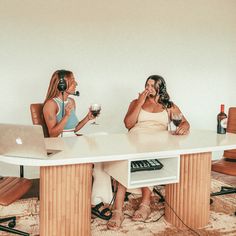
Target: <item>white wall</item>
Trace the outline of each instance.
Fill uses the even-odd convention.
[[[236,106],[236,82],[235,78],[236,70],[236,0],[230,0],[143,0],[115,1],[111,0],[91,1],[84,1],[74,0],[66,1],[52,0],[48,1],[34,0],[1,0],[0,5],[0,79],[1,83],[0,90],[1,110],[0,123],[11,123],[32,124],[28,104],[43,101],[51,75],[55,69],[68,69],[73,71],[78,78],[81,95],[78,99],[78,115],[81,119],[86,113],[92,101],[100,102],[103,107],[98,121],[101,125],[96,127],[88,125],[82,132],[104,131],[111,132],[126,132],[123,123],[123,118],[131,100],[137,97],[138,92],[142,91],[145,79],[152,74],[161,74],[166,80],[169,93],[172,99],[181,108],[193,128],[216,130],[216,117],[221,103],[226,104],[226,110],[231,106]],[[16,168],[1,163],[0,173],[16,173]],[[26,170],[26,175],[32,172]]]

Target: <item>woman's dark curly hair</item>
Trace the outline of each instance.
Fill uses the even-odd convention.
[[[170,102],[170,97],[168,93],[167,92],[166,87],[166,83],[163,77],[162,77],[158,75],[152,75],[148,77],[145,83],[145,88],[147,83],[150,79],[155,81],[155,82],[154,86],[157,93],[157,95],[159,95],[158,103],[162,104],[164,108],[171,108],[173,106],[173,102],[171,100]]]

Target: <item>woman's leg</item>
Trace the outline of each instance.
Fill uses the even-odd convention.
[[[111,177],[103,171],[102,164],[103,163],[96,163],[95,165],[94,163],[93,176],[92,194],[91,198],[92,210],[92,214],[96,216],[106,220],[110,219],[110,218],[112,214],[109,208],[108,208],[103,204],[106,203],[110,203],[112,199],[112,194],[111,181]]]
[[[92,190],[92,200],[91,198],[92,205],[96,205],[100,203],[100,202],[109,203],[112,199],[112,193],[111,182],[111,178],[108,174],[104,172],[102,167],[102,163],[95,163],[94,165],[93,174],[94,180]]]
[[[142,199],[141,203],[142,203],[149,206],[150,204],[152,192],[150,189],[151,188],[146,187],[142,187],[144,188],[141,188],[142,192]]]
[[[140,205],[138,209],[138,210],[135,211],[133,216],[132,219],[132,220],[137,221],[145,221],[151,213],[150,204],[152,191],[147,187],[145,187],[141,189],[142,191],[142,200]]]
[[[122,184],[118,183],[118,187],[117,191],[114,205],[114,209],[119,210],[121,210],[122,212],[123,208],[125,195],[126,191],[126,186],[125,188]]]
[[[114,204],[114,208],[112,218],[108,221],[107,226],[108,229],[116,230],[119,229],[124,219],[123,209],[124,201],[126,190],[126,188],[122,185],[119,182],[118,185],[115,202]]]

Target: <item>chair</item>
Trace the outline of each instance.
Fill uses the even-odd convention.
[[[48,130],[43,114],[43,105],[42,103],[38,103],[36,104],[31,104],[30,107],[32,122],[35,125],[41,125],[43,129],[44,135],[44,137],[49,137],[49,133]]]
[[[232,149],[234,150],[228,150],[224,151],[223,158],[218,161],[213,162],[212,167],[212,171],[213,171],[229,175],[236,176],[236,149]],[[227,128],[227,132],[232,133],[236,133],[236,107],[231,107],[230,109],[229,107],[228,117]],[[232,187],[222,186],[220,191],[218,192],[212,193],[211,196],[215,196],[229,194],[236,193],[236,187]]]
[[[31,180],[19,177],[1,177],[0,180],[0,205],[6,206],[21,198],[30,188],[32,184]],[[16,224],[16,216],[11,217],[1,218],[0,218],[0,231],[8,232],[14,234],[20,235],[27,236],[30,234],[16,229],[14,229],[14,228]],[[2,225],[1,224],[1,223],[5,223],[3,222],[9,222],[7,227]]]

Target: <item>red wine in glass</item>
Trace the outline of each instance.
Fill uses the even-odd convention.
[[[101,110],[91,110],[93,116],[96,117],[98,114],[99,116],[100,111]]]
[[[183,119],[173,119],[173,122],[176,127],[178,127],[180,124],[182,120]]]
[[[101,109],[101,105],[94,103],[96,104],[92,104],[90,107],[91,112],[94,117],[95,117],[95,121],[90,124],[97,125],[99,124],[97,123],[96,122],[96,118],[100,113]]]
[[[176,129],[175,132],[182,121],[182,114],[180,113],[173,113],[172,116],[172,121],[175,126],[176,126]]]

